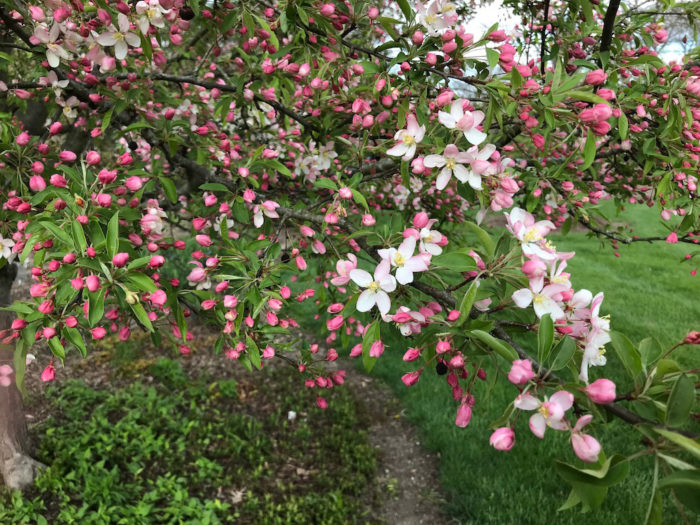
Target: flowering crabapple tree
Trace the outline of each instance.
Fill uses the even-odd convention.
[[[603,293],[574,287],[566,264],[575,254],[557,251],[550,234],[579,225],[609,243],[687,243],[690,266],[698,252],[698,173],[700,146],[700,63],[691,56],[667,63],[663,58],[664,16],[696,16],[697,5],[662,1],[653,12],[606,0],[505,2],[523,22],[510,33],[495,26],[477,35],[466,31],[474,3],[389,1],[49,0],[42,2],[1,0],[1,121],[0,251],[3,334],[0,374],[0,470],[8,487],[21,488],[31,483],[37,465],[27,453],[20,392],[29,356],[37,361],[26,370],[52,381],[69,351],[87,355],[91,342],[113,334],[124,342],[139,330],[187,355],[196,343],[188,327],[196,317],[219,333],[212,351],[251,370],[277,356],[298,368],[301,388],[315,388],[319,408],[327,407],[324,391],[344,383],[344,372],[324,366],[340,356],[357,357],[369,371],[385,351],[403,353],[407,388],[428,372],[441,374],[454,399],[455,425],[467,427],[472,416],[493,420],[490,445],[506,453],[531,432],[545,444],[556,433],[567,435],[573,450],[552,467],[573,488],[565,507],[598,508],[611,486],[623,480],[635,458],[651,454],[656,459],[647,520],[658,523],[664,496],[697,510],[699,444],[691,423],[698,370],[683,370],[672,354],[680,347],[700,344],[698,331],[666,349],[650,337],[637,344],[615,329],[615,314],[602,316]],[[600,205],[607,202],[656,206],[668,235],[640,238],[611,223]],[[614,420],[628,423],[639,452],[624,456],[595,439],[597,428]],[[478,403],[488,388],[507,389],[513,401],[498,414],[484,413]],[[9,293],[18,263],[29,267],[29,299],[9,303]],[[317,319],[324,323],[325,350],[296,336]],[[187,253],[190,270],[178,278],[164,277],[176,253]],[[606,379],[610,351],[622,381]]]

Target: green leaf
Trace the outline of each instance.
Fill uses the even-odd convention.
[[[177,202],[177,191],[176,187],[174,183],[170,178],[164,176],[160,176],[158,180],[163,188],[165,194],[168,199],[173,203]]]
[[[695,388],[694,381],[683,373],[676,381],[671,391],[667,404],[665,423],[670,426],[680,426],[684,424],[688,418],[695,402]]]
[[[577,90],[570,90],[572,91],[567,91],[567,95],[576,99],[596,104],[600,103],[603,104],[607,104],[607,101],[603,98],[590,92],[581,91]]]
[[[91,327],[95,327],[98,322],[102,319],[104,312],[105,289],[104,288],[96,292],[89,293],[89,301],[88,322]]]
[[[581,167],[582,171],[590,167],[595,159],[596,151],[596,140],[595,135],[591,129],[589,129],[587,135],[586,141],[584,147],[584,161]]]
[[[660,428],[654,427],[653,430],[669,440],[685,449],[697,458],[700,459],[700,445],[696,441],[676,432]]]
[[[136,317],[143,326],[150,332],[154,332],[154,330],[151,322],[146,311],[141,303],[139,302],[133,304],[129,304]]]
[[[108,224],[107,230],[106,241],[108,254],[111,258],[118,252],[119,242],[119,212],[115,212]]]
[[[369,210],[368,204],[365,198],[358,190],[352,189],[351,190],[354,201],[358,204],[364,207],[366,211],[370,211]]]
[[[490,70],[491,69],[495,68],[499,61],[500,55],[495,49],[487,48],[486,49],[486,53],[489,66]]]
[[[610,334],[612,345],[625,368],[633,380],[642,372],[642,366],[640,353],[630,340],[623,333],[615,331],[611,331]]]
[[[251,362],[257,369],[261,369],[261,362],[260,351],[256,343],[250,336],[246,336],[246,344],[247,352]]]
[[[460,302],[458,307],[460,314],[460,316],[455,326],[461,326],[465,321],[469,319],[472,307],[476,297],[478,289],[477,282],[475,279],[470,285]]]
[[[63,346],[59,337],[55,336],[48,340],[48,344],[53,354],[57,357],[63,362],[65,358],[65,350]]]
[[[494,337],[490,334],[481,330],[471,330],[466,332],[466,335],[471,338],[479,341],[485,344],[498,354],[509,362],[511,362],[518,359],[518,354],[511,346],[501,340]]]
[[[212,191],[227,192],[229,191],[227,187],[223,184],[219,183],[204,183],[199,186],[199,189],[207,191]]]
[[[467,228],[477,235],[480,244],[482,245],[489,257],[493,257],[495,250],[495,243],[489,234],[475,223],[471,222],[465,222]]]
[[[576,349],[576,345],[575,341],[567,336],[564,336],[555,347],[553,351],[554,358],[549,370],[556,371],[565,368],[569,363],[574,355]]]
[[[84,254],[87,248],[87,244],[86,239],[82,225],[76,220],[73,220],[71,225],[74,239],[79,252],[82,254]]]
[[[464,249],[448,253],[443,253],[430,259],[432,265],[444,267],[452,271],[461,272],[472,271],[477,269],[476,263],[472,257],[468,254],[468,250]]]
[[[365,371],[370,372],[376,363],[377,359],[370,356],[369,352],[372,344],[380,338],[380,326],[378,321],[373,321],[365,332],[362,343],[362,360]]]
[[[74,243],[68,233],[67,233],[53,222],[49,221],[40,221],[40,223],[43,227],[49,231],[56,237],[64,244],[72,249],[74,247]]]
[[[621,140],[626,140],[628,136],[629,124],[628,120],[625,114],[621,113],[620,117],[618,119],[618,130]]]
[[[337,191],[339,189],[338,188],[337,184],[333,181],[329,179],[325,178],[319,178],[314,182],[314,186],[318,188],[330,189],[331,190]]]
[[[16,342],[13,358],[13,365],[15,376],[15,382],[17,387],[24,396],[25,394],[24,381],[26,370],[26,359],[28,346],[22,338],[18,338]]]
[[[65,327],[62,331],[63,336],[70,342],[79,349],[79,350],[84,358],[87,354],[87,349],[81,334],[78,329],[74,328]]]
[[[639,342],[639,350],[643,366],[645,369],[654,364],[661,355],[663,350],[659,342],[652,337],[648,337]]]
[[[538,360],[541,364],[546,361],[548,357],[552,347],[554,336],[554,325],[550,315],[546,313],[540,320],[537,337],[538,341]]]
[[[411,21],[413,17],[413,13],[407,1],[408,0],[397,0],[397,2],[403,14],[407,21]]]
[[[157,288],[153,280],[148,276],[144,274],[138,273],[132,273],[127,276],[126,279],[132,286],[133,289],[138,291],[155,292]]]
[[[694,470],[686,470],[682,471],[678,471],[668,475],[659,481],[658,486],[659,489],[673,489],[679,487],[685,487],[697,491],[697,494],[700,494],[700,471]]]

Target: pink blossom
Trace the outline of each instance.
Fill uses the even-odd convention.
[[[511,450],[515,443],[515,437],[513,429],[508,427],[501,427],[494,431],[490,437],[489,442],[496,450],[507,451]]]
[[[592,420],[593,416],[589,414],[579,418],[572,431],[571,438],[572,446],[577,457],[585,462],[594,463],[598,460],[599,455],[601,451],[601,445],[594,437],[583,433],[582,429]]]
[[[508,380],[515,385],[524,385],[533,378],[534,378],[535,374],[532,369],[532,363],[528,360],[514,360],[512,363],[511,369],[508,374]]]
[[[607,76],[605,72],[601,69],[597,69],[590,72],[586,75],[585,80],[586,84],[597,86],[603,84],[607,80]]]
[[[52,381],[55,377],[55,369],[53,365],[53,363],[51,363],[42,371],[41,376],[41,380],[45,382]]]
[[[415,155],[417,144],[423,140],[426,130],[425,126],[419,126],[414,114],[409,114],[406,118],[407,127],[397,132],[393,138],[398,142],[386,152],[388,155],[401,157],[403,161],[410,161]]]
[[[112,259],[112,263],[116,268],[120,268],[125,266],[129,259],[129,254],[124,252],[122,252],[114,255]]]
[[[616,398],[616,387],[615,383],[607,379],[601,378],[588,385],[585,390],[588,397],[594,402],[600,404],[612,403]]]
[[[164,291],[159,289],[151,293],[149,297],[150,301],[156,306],[163,307],[167,301],[167,295]]]
[[[464,428],[468,425],[471,419],[472,415],[472,410],[468,403],[463,402],[458,406],[455,422],[456,426]]]

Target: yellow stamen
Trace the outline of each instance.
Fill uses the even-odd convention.
[[[396,252],[394,256],[394,262],[398,267],[402,267],[405,263],[406,261],[404,257],[400,252]]]
[[[376,292],[378,291],[380,287],[380,283],[378,281],[374,281],[369,284],[368,289],[372,291],[372,292]]]

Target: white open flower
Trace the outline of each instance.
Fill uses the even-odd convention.
[[[118,17],[118,30],[112,25],[109,30],[97,35],[96,42],[102,46],[114,46],[115,58],[122,61],[127,55],[128,47],[138,47],[140,44],[140,38],[134,33],[129,31],[130,25],[128,18],[124,15],[120,13]]]
[[[12,251],[12,249],[15,244],[14,240],[10,238],[4,238],[0,233],[0,258],[6,259],[11,262],[15,255]]]
[[[487,137],[485,133],[476,128],[485,119],[485,114],[481,111],[464,111],[463,107],[464,99],[458,99],[452,102],[449,113],[440,111],[438,115],[438,121],[449,129],[458,129],[462,131],[466,139],[473,145],[477,145],[484,141]]]
[[[401,284],[410,284],[413,280],[413,272],[419,272],[426,271],[428,267],[424,258],[420,255],[414,255],[416,243],[416,238],[412,236],[405,238],[398,249],[394,248],[384,249],[378,251],[379,255],[385,260],[390,261],[391,266],[396,267],[396,280]]]
[[[416,145],[423,140],[426,130],[425,126],[419,126],[414,114],[410,114],[406,118],[407,127],[398,131],[394,138],[398,143],[391,148],[386,153],[392,156],[401,156],[403,161],[409,161],[414,157],[416,150]]]
[[[424,166],[431,168],[442,168],[436,180],[436,188],[440,190],[444,189],[448,184],[452,174],[463,183],[469,181],[470,185],[476,189],[481,189],[481,182],[480,178],[472,173],[464,164],[470,162],[470,155],[466,152],[460,152],[456,145],[450,144],[445,147],[442,155],[433,154],[429,155],[424,158]],[[475,187],[472,181],[473,176],[478,183],[478,187]]]
[[[350,271],[350,278],[359,286],[366,289],[360,295],[357,302],[357,311],[364,312],[370,311],[376,304],[381,314],[385,314],[389,311],[391,304],[388,294],[396,289],[396,279],[390,273],[390,265],[389,260],[385,259],[376,267],[373,278],[366,270],[356,269]]]

